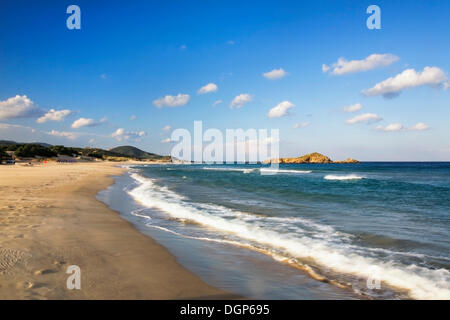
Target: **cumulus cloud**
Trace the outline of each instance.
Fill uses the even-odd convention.
[[[43,112],[38,108],[34,104],[26,95],[16,95],[15,97],[7,98],[9,99],[0,102],[0,120],[4,120],[8,119],[41,116]]]
[[[443,89],[446,90],[450,89],[450,81],[447,81],[443,83]]]
[[[413,126],[409,128],[409,130],[416,131],[421,131],[428,130],[429,128],[429,126],[422,122],[420,122],[418,123]]]
[[[166,139],[161,140],[161,143],[170,143],[171,141],[171,139],[170,138],[166,138]]]
[[[307,127],[310,123],[308,122],[300,122],[302,123],[297,123],[292,127],[295,129]]]
[[[30,132],[31,133],[35,133],[36,131],[35,129],[30,127],[21,125],[4,123],[0,123],[0,130],[10,131],[12,130],[21,132],[26,131]]]
[[[330,67],[324,64],[322,64],[322,72],[325,73],[329,71],[330,69]]]
[[[400,94],[403,90],[426,85],[434,87],[438,87],[442,85],[445,88],[447,78],[444,72],[437,67],[430,67],[426,66],[422,72],[418,72],[413,69],[407,69],[393,77],[391,77],[377,84],[373,87],[367,90],[363,90],[363,94],[367,96],[374,96],[381,95],[387,98],[395,97]]]
[[[264,77],[271,80],[274,80],[282,78],[287,75],[287,73],[284,69],[280,68],[281,69],[274,69],[268,72],[264,73],[263,74]]]
[[[377,122],[383,119],[378,115],[373,113],[364,113],[366,114],[361,114],[347,120],[346,121],[347,124],[366,123],[368,124],[371,123]]]
[[[212,92],[216,92],[218,90],[218,86],[216,84],[212,83],[209,83],[199,89],[198,92],[198,94],[204,94]]]
[[[252,101],[252,96],[249,94],[241,94],[237,96],[231,101],[230,105],[230,109],[231,108],[235,107],[239,109],[240,108],[245,104],[251,101]]]
[[[350,113],[352,113],[360,110],[364,107],[359,103],[357,103],[344,107],[344,111]]]
[[[49,111],[42,116],[38,118],[36,122],[40,123],[44,123],[48,121],[63,121],[66,117],[72,113],[71,111],[66,109],[64,110],[60,110],[50,109]]]
[[[285,116],[288,114],[288,110],[294,107],[294,106],[295,105],[288,101],[285,101],[281,102],[270,110],[267,115],[270,118],[278,118],[284,116]]]
[[[390,132],[406,130],[411,131],[421,131],[428,130],[429,126],[422,122],[420,122],[410,127],[405,127],[400,123],[393,123],[386,126],[378,126],[375,128],[379,131]]]
[[[100,123],[97,123],[94,119],[88,118],[79,118],[72,123],[71,128],[77,129],[83,127],[90,127],[98,125]]]
[[[165,125],[167,126],[163,127],[163,131],[170,131],[171,130],[171,126],[169,125]]]
[[[187,94],[183,94],[179,93],[181,94],[175,95],[177,96],[167,95],[164,97],[154,100],[153,103],[156,107],[161,108],[165,106],[168,107],[177,107],[186,105],[189,101],[191,97]]]
[[[47,134],[55,136],[67,138],[71,140],[73,140],[77,138],[78,137],[77,133],[71,132],[59,131],[53,130],[49,132],[47,132]]]
[[[405,128],[403,126],[401,123],[393,123],[386,126],[381,126],[381,125],[376,127],[377,130],[380,131],[391,132],[395,131],[399,131]]]
[[[329,72],[334,75],[342,75],[348,73],[353,73],[366,71],[374,69],[379,67],[387,66],[400,59],[396,56],[391,54],[372,54],[364,59],[360,60],[351,60],[349,61],[344,58],[339,58],[338,61],[329,66],[322,64],[322,70],[324,73]]]
[[[212,107],[214,107],[219,104],[223,102],[222,100],[216,100],[212,105]]]
[[[120,128],[111,134],[111,138],[112,137],[119,141],[126,140],[132,140],[136,141],[143,137],[147,135],[146,132],[142,131],[134,132],[136,131],[126,131],[125,129],[121,128]]]

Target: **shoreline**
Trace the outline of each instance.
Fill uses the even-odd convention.
[[[114,183],[112,176],[122,174],[126,169],[116,167],[117,163],[50,164],[27,166],[0,166],[0,191],[2,195],[0,202],[0,299],[229,299],[237,296],[211,286],[183,267],[168,250],[149,237],[143,234],[127,221],[96,198],[97,193]],[[81,268],[81,290],[68,290],[65,283],[70,275],[65,272],[70,264]]]

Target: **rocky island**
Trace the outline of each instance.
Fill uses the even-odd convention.
[[[336,161],[331,160],[330,158],[322,154],[315,152],[313,153],[307,154],[299,157],[293,158],[285,158],[271,159],[264,162],[266,163],[270,163],[291,164],[295,164],[316,163],[320,163],[324,164],[333,163],[359,163],[359,161],[354,159],[348,158],[346,160]]]

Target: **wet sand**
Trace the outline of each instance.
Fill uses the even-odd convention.
[[[31,166],[0,166],[0,299],[228,299],[236,296],[210,286],[180,265],[166,249],[147,236],[142,234],[94,196],[113,182],[112,175],[120,175],[124,169],[116,167],[116,163],[92,163],[60,164],[53,163]],[[81,290],[69,290],[66,285],[67,277],[66,270],[71,265],[79,266],[81,271]]]

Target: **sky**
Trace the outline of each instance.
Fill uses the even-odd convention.
[[[279,129],[280,156],[292,157],[311,152],[320,152],[334,159],[354,158],[365,161],[450,161],[450,1],[219,1],[41,1],[1,0],[0,5],[0,139],[24,142],[44,142],[69,146],[110,148],[120,145],[133,145],[150,152],[168,155],[174,144],[169,142],[172,130],[179,128],[193,130],[194,121],[202,120],[204,129]],[[71,14],[66,12],[68,5],[77,5],[81,12],[81,29],[68,29],[66,21]],[[371,15],[365,11],[374,3],[380,8],[381,29],[368,29],[366,22]]]

